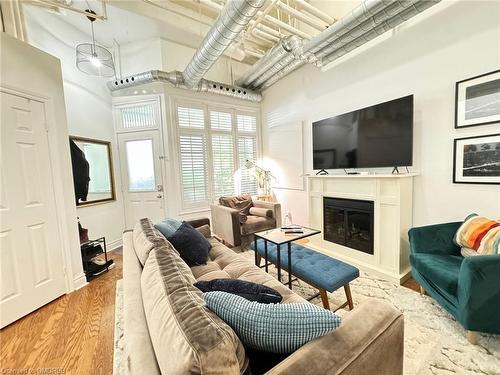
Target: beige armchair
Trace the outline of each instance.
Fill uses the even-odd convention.
[[[214,234],[226,243],[232,246],[247,246],[253,239],[253,234],[260,231],[276,228],[281,226],[281,207],[280,203],[260,201],[253,199],[253,207],[266,209],[272,211],[272,216],[268,217],[249,214],[246,222],[240,224],[240,216],[238,210],[218,204],[211,205],[212,229]]]

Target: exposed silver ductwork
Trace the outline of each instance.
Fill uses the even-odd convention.
[[[248,87],[264,72],[265,72],[279,62],[287,55],[291,53],[294,53],[300,49],[302,45],[302,40],[298,36],[294,35],[282,39],[279,44],[274,47],[262,58],[242,77],[236,81],[237,85]]]
[[[107,83],[109,89],[112,91],[133,87],[154,82],[161,82],[168,83],[177,88],[189,89],[193,91],[202,92],[207,92],[250,101],[255,102],[260,102],[262,98],[260,93],[244,88],[225,84],[208,80],[201,79],[195,87],[189,87],[185,86],[182,72],[176,71],[168,72],[157,70],[153,70],[111,81]]]
[[[280,54],[273,49],[256,64],[252,68],[238,83],[243,86],[256,90],[267,88],[283,77],[305,64],[310,63],[321,66],[331,62],[411,18],[441,1],[442,0],[400,0],[396,1],[374,0],[365,0],[351,12],[311,40],[295,44],[295,51]]]
[[[237,87],[203,79],[203,77],[217,59],[246,26],[266,0],[228,0],[217,20],[206,36],[184,72],[165,72],[156,70],[142,73],[107,83],[111,91],[155,81],[167,82],[175,86],[202,92],[210,92],[255,102],[261,101],[261,94],[257,91],[266,88],[306,63],[311,63],[320,66],[330,63],[440,2],[442,0],[365,0],[351,12],[315,37],[306,42],[297,36],[286,37],[263,57],[242,77],[236,81]]]
[[[182,74],[183,74],[185,86],[192,87],[196,86],[214,63],[223,53],[226,49],[244,29],[264,4],[266,0],[228,0],[222,10],[218,18],[206,35],[201,44]]]

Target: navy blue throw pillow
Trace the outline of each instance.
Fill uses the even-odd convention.
[[[205,265],[208,259],[208,253],[211,247],[210,244],[204,236],[187,222],[183,222],[173,235],[167,238],[167,239],[179,253],[182,259],[190,266]]]
[[[255,301],[261,303],[280,303],[282,299],[281,294],[272,288],[266,286],[247,281],[235,279],[216,279],[208,281],[197,281],[194,285],[203,292],[221,291],[237,295],[251,301]]]

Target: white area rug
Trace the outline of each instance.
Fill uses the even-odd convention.
[[[118,280],[116,284],[115,312],[114,335],[114,342],[113,365],[113,374],[116,375],[124,374],[122,366],[123,361],[122,360],[124,352],[124,339],[123,316],[123,280]]]
[[[404,314],[405,322],[405,348],[404,375],[448,375],[452,374],[467,375],[483,374],[492,375],[500,375],[500,335],[490,335],[480,334],[477,346],[469,344],[466,338],[465,330],[443,309],[430,297],[421,295],[409,289],[364,273],[350,285],[355,305],[374,299],[382,300],[392,305]],[[115,338],[114,375],[122,374],[120,370],[121,354],[123,347],[122,315],[123,297],[121,281],[117,281],[117,290],[115,325]],[[304,283],[294,282],[294,291],[305,297],[314,295],[316,291]],[[332,308],[341,304],[345,301],[345,295],[342,289],[328,295]],[[241,254],[250,261],[254,263],[254,255],[252,251],[247,251]],[[319,297],[310,301],[321,306]],[[276,273],[273,266],[269,273]],[[349,313],[342,311],[341,315]]]

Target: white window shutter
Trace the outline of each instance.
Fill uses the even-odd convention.
[[[231,134],[216,134],[212,136],[212,156],[213,170],[214,198],[216,198],[227,195],[234,195],[234,162],[233,139]]]
[[[186,205],[192,205],[198,203],[206,202],[208,198],[207,179],[207,172],[205,160],[205,152],[206,148],[204,135],[180,135],[180,161],[183,201]]]
[[[231,113],[227,112],[210,111],[210,126],[212,130],[231,131],[232,129],[232,117]]]
[[[240,114],[238,114],[237,117],[237,128],[238,132],[256,132],[257,126],[257,121],[256,116]]]
[[[253,162],[256,162],[257,155],[256,138],[255,136],[238,136],[238,155],[240,167],[240,194],[257,194],[257,184],[254,171],[253,169],[248,169],[244,166],[247,159]]]
[[[248,159],[256,163],[257,155],[257,116],[252,112],[239,112],[232,109],[221,107],[213,108],[200,104],[178,104],[176,108],[180,159],[180,177],[182,185],[182,205],[184,209],[206,208],[209,201],[225,195],[233,195],[237,193],[257,194],[257,183],[253,169],[247,170],[244,163]],[[240,171],[236,175],[239,179],[234,178],[236,170]]]
[[[156,128],[160,127],[159,106],[159,102],[155,100],[144,102],[131,104],[119,105],[115,106],[118,116],[117,118],[116,131],[132,131]]]
[[[192,108],[179,106],[177,107],[178,121],[178,125],[180,128],[203,129],[205,125],[204,124],[204,113],[203,109],[197,108]]]

